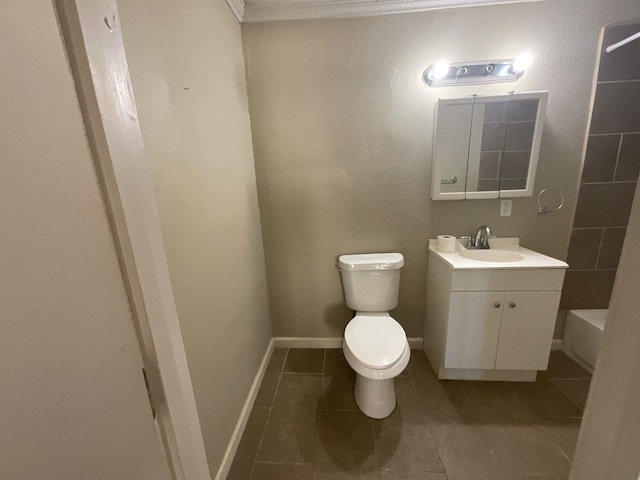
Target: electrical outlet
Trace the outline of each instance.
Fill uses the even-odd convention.
[[[511,216],[512,210],[512,201],[513,200],[510,199],[501,201],[500,216]]]

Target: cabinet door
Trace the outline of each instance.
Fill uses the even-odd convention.
[[[525,291],[521,292],[506,292],[497,352],[496,369],[537,370],[546,370],[548,363],[550,350],[559,304],[561,292],[557,291]]]
[[[444,368],[470,369],[494,369],[503,308],[504,292],[452,292],[451,297]]]

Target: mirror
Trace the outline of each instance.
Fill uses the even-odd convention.
[[[477,96],[453,99],[439,99],[436,111],[434,142],[432,199],[437,200],[508,198],[532,195],[542,133],[547,96],[547,92],[536,92],[483,97]]]

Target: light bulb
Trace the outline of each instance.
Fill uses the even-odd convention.
[[[449,64],[445,61],[439,61],[433,68],[431,72],[432,78],[438,80],[442,79],[446,77],[449,71]]]
[[[514,61],[512,65],[512,69],[516,74],[523,72],[531,65],[533,58],[531,54],[526,52],[519,55]]]

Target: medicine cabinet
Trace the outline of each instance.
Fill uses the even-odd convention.
[[[547,97],[547,91],[491,96],[476,96],[439,100],[436,109],[433,156],[432,200],[443,200],[507,198],[532,196],[543,128]]]

